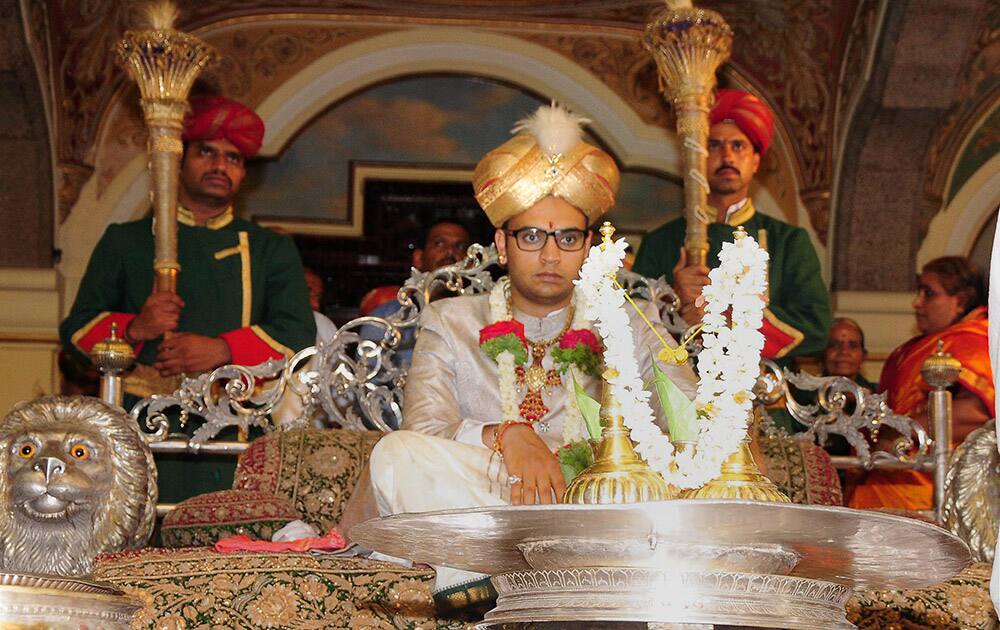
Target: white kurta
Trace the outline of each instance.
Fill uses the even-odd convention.
[[[482,444],[483,425],[497,425],[502,419],[497,366],[479,347],[479,330],[491,323],[488,294],[445,299],[430,304],[421,316],[420,331],[404,395],[403,430],[387,436],[377,444],[371,459],[372,482],[381,515],[506,504],[508,500],[507,475],[501,460]],[[555,387],[543,393],[548,429],[538,433],[552,450],[561,447],[567,397],[566,387]],[[515,317],[524,324],[526,337],[534,342],[553,338],[564,328],[570,309],[559,309],[542,318],[528,316],[515,310]],[[628,305],[640,366],[645,379],[652,379],[651,351],[654,355],[661,346],[656,336]],[[698,381],[688,366],[666,366],[665,371],[684,393],[694,399]],[[436,586],[438,590],[481,576],[439,567]],[[675,345],[651,304],[638,302],[663,337]],[[599,398],[599,379],[584,375],[582,385],[592,397]],[[554,367],[550,351],[542,363],[547,370]],[[666,426],[657,404],[653,404],[662,427]]]

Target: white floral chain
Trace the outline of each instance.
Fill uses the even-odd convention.
[[[517,391],[516,368],[513,355],[508,351],[503,351],[497,355],[499,390],[501,402],[502,421],[521,421],[519,407],[516,399]],[[585,425],[577,404],[573,385],[574,377],[578,383],[581,375],[575,366],[570,366],[568,374],[563,377],[563,384],[566,391],[566,400],[565,407],[566,415],[563,425],[563,444],[569,444],[584,438],[586,434]],[[513,315],[508,308],[509,302],[508,297],[510,281],[508,276],[504,276],[498,280],[490,292],[489,300],[491,324],[512,319]],[[583,317],[582,309],[574,308],[574,316],[571,329],[589,328],[589,322]],[[578,303],[578,294],[574,291],[574,304]]]
[[[696,452],[678,451],[657,426],[649,402],[650,394],[643,386],[636,358],[634,340],[625,308],[625,292],[613,280],[622,263],[627,245],[624,239],[594,246],[581,270],[577,286],[582,293],[586,318],[594,321],[605,342],[605,365],[612,369],[608,379],[616,407],[610,413],[620,413],[636,444],[636,450],[667,482],[683,489],[700,487],[719,475],[723,461],[738,448],[745,435],[764,338],[760,332],[768,255],[752,238],[744,236],[723,245],[718,267],[710,272],[711,284],[702,290],[706,301],[703,334],[704,348],[699,355],[700,380],[696,400],[697,407],[703,413]],[[724,314],[731,308],[731,327]]]

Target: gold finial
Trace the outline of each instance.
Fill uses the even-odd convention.
[[[930,386],[936,389],[947,389],[957,382],[961,372],[962,364],[944,349],[944,340],[938,340],[936,351],[925,360],[921,368],[922,377]]]
[[[747,237],[747,233],[742,225],[737,227],[736,231],[734,233],[734,242],[738,242]]]
[[[610,242],[615,231],[615,229],[610,221],[605,221],[599,230],[603,238],[603,242]]]
[[[103,340],[95,343],[91,350],[90,356],[95,365],[103,372],[111,372],[116,373],[129,369],[134,361],[134,352],[131,346],[123,339],[119,335],[117,323],[112,323],[109,336]]]

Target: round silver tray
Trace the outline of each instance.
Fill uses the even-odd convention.
[[[499,595],[497,608],[488,613],[483,628],[530,622],[602,621],[721,624],[768,627],[841,630],[854,627],[845,619],[844,607],[854,588],[921,588],[952,577],[968,564],[971,555],[965,543],[945,530],[925,522],[889,514],[831,507],[728,500],[676,500],[622,505],[503,506],[398,515],[367,521],[351,529],[351,540],[380,552],[421,562],[493,575]]]
[[[971,559],[967,545],[948,531],[925,522],[890,514],[834,507],[727,500],[674,500],[622,505],[565,505],[501,506],[394,515],[362,522],[350,530],[350,539],[372,550],[421,562],[494,575],[552,566],[531,567],[518,545],[541,540],[567,539],[640,542],[656,546],[699,546],[768,546],[797,554],[800,558],[787,574],[837,583],[854,588],[922,588],[956,575]],[[562,568],[607,566],[607,558],[587,559],[591,552],[580,548],[581,557],[569,557]]]

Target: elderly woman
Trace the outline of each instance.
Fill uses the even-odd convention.
[[[904,343],[891,354],[884,367],[879,389],[886,392],[888,403],[897,414],[908,415],[928,427],[927,400],[930,387],[923,381],[920,370],[925,360],[936,351],[939,344],[962,364],[959,379],[952,392],[953,431],[954,441],[959,444],[971,432],[993,416],[994,390],[989,354],[985,282],[981,271],[964,257],[943,257],[931,261],[924,266],[918,279],[918,289],[913,304],[920,335]],[[850,502],[851,507],[891,507],[909,509],[930,509],[933,490],[928,475],[911,471],[888,472],[878,471],[869,475],[867,482],[856,491]]]

